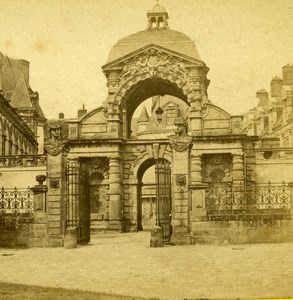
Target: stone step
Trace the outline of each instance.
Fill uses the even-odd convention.
[[[91,235],[96,235],[100,234],[105,233],[109,230],[108,229],[107,225],[99,225],[97,226],[92,226],[90,227],[90,231]]]

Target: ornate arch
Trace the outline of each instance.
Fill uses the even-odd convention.
[[[138,176],[138,172],[143,163],[144,163],[149,160],[153,160],[153,161],[159,158],[165,159],[172,163],[172,153],[171,149],[169,145],[165,145],[161,144],[159,145],[158,146],[158,156],[154,155],[155,151],[147,151],[147,149],[144,149],[140,154],[135,161],[131,166],[131,173],[137,180]]]
[[[197,65],[193,63],[188,65],[186,61],[174,55],[152,48],[139,55],[130,58],[124,62],[119,80],[119,87],[115,95],[113,100],[115,104],[120,105],[127,91],[134,85],[141,81],[148,79],[154,79],[159,78],[163,80],[166,80],[175,85],[180,91],[181,89],[189,104],[190,103],[202,100],[202,87],[198,84],[203,82],[198,73],[200,73],[195,69],[205,66],[202,62]]]

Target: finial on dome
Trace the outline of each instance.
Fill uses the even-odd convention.
[[[168,23],[167,21],[169,18],[168,14],[165,8],[159,4],[159,0],[155,0],[157,1],[155,6],[150,10],[147,13],[147,19],[148,21],[147,30],[155,29],[157,30],[164,29],[168,29]]]

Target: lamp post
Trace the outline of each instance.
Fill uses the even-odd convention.
[[[159,95],[158,107],[155,112],[157,116],[157,119],[159,123],[162,121],[162,116],[164,111],[163,110],[160,106],[160,97]]]

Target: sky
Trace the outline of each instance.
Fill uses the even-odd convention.
[[[57,118],[59,112],[63,112],[66,118],[76,117],[77,111],[84,104],[88,111],[98,107],[106,99],[107,93],[106,80],[101,68],[106,62],[111,48],[119,39],[146,28],[147,21],[146,12],[156,4],[154,0],[0,0],[0,52],[13,58],[29,60],[30,64],[30,87],[40,93],[40,103],[47,118]],[[168,11],[170,28],[187,34],[195,43],[202,59],[210,69],[208,77],[211,81],[208,92],[211,101],[232,114],[241,114],[257,104],[255,96],[256,91],[264,88],[268,90],[271,79],[275,76],[282,76],[282,66],[293,63],[293,0],[160,0],[160,4]]]

